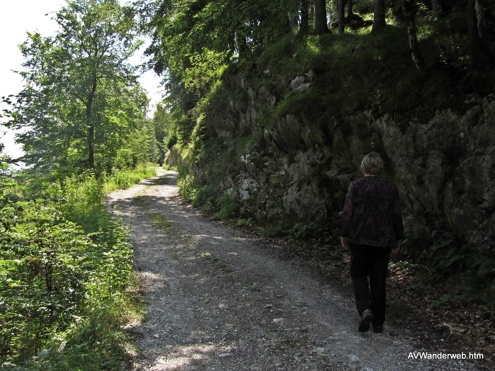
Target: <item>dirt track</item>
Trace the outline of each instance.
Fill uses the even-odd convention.
[[[448,355],[441,347],[424,349],[404,337],[400,328],[387,328],[384,334],[362,333],[357,332],[358,319],[351,294],[341,296],[329,280],[318,279],[307,266],[292,259],[287,259],[258,241],[255,237],[244,235],[206,219],[179,199],[175,182],[176,173],[162,171],[159,177],[144,181],[127,190],[113,192],[108,199],[111,209],[131,226],[136,269],[146,304],[146,321],[131,328],[140,352],[131,368],[133,371],[156,370],[215,370],[219,371],[256,370],[368,370],[482,370],[483,361],[441,360],[413,359],[420,350],[435,356]],[[459,355],[469,355],[469,350],[459,350]]]

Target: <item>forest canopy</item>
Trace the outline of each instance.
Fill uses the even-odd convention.
[[[267,55],[267,49],[289,37],[311,43],[312,37],[320,37],[322,57],[329,45],[340,42],[352,45],[352,39],[337,39],[336,34],[353,36],[357,46],[366,34],[395,33],[388,38],[395,39],[394,44],[399,42],[398,36],[407,48],[414,66],[418,71],[432,80],[437,73],[450,69],[449,73],[462,81],[470,71],[474,71],[476,89],[487,91],[481,78],[475,78],[479,72],[485,73],[495,60],[494,40],[492,30],[495,25],[494,4],[487,0],[428,0],[424,1],[408,0],[289,0],[285,1],[233,0],[159,0],[151,1],[141,0],[134,3],[135,12],[139,15],[142,29],[152,37],[152,44],[145,50],[149,58],[148,66],[163,76],[168,95],[169,110],[173,113],[178,126],[178,132],[183,132],[187,142],[201,114],[201,102],[218,84],[219,78],[228,66],[238,68],[246,65],[246,70],[255,67],[257,62]],[[272,57],[282,59],[287,56],[280,54]],[[368,39],[371,46],[375,39]]]

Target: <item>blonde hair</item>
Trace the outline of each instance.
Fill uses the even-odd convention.
[[[383,166],[383,161],[381,157],[375,152],[371,152],[364,157],[361,164],[361,169],[363,173],[373,175],[377,175],[382,171],[384,164]]]

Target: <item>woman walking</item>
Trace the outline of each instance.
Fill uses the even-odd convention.
[[[361,319],[359,327],[360,332],[368,331],[372,323],[374,332],[379,333],[383,332],[383,324],[385,320],[386,294],[386,279],[390,252],[398,252],[400,248],[400,241],[403,237],[404,231],[398,191],[395,186],[378,176],[383,168],[383,161],[377,153],[373,152],[365,156],[360,166],[365,176],[352,182],[349,187],[344,206],[341,233],[341,245],[345,248],[351,250],[351,259],[350,274],[352,279],[357,309]]]

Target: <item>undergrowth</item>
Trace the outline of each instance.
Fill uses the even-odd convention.
[[[96,177],[92,172],[48,182],[40,175],[32,176],[26,173],[17,178],[0,174],[0,364],[13,370],[85,370],[122,370],[128,360],[127,335],[121,328],[124,323],[139,316],[140,306],[132,294],[132,250],[128,230],[103,207],[103,196],[117,185],[128,186],[140,179],[155,175],[143,166],[139,171],[120,171],[112,177],[106,176]]]
[[[114,190],[119,189],[124,189],[130,187],[142,179],[146,178],[150,178],[156,176],[155,164],[147,163],[149,164],[138,164],[135,169],[123,169],[121,170],[117,169],[111,174],[104,174],[104,180],[103,178],[104,188],[104,193],[107,194]]]
[[[447,292],[433,302],[431,307],[435,308],[453,303],[465,304],[472,302],[483,304],[492,308],[492,320],[495,320],[495,269],[495,257],[493,252],[480,250],[458,239],[450,233],[437,231],[434,238],[415,235],[411,232],[405,239],[400,253],[393,260],[392,266],[406,267],[415,274],[416,282],[411,289],[416,290],[424,286],[440,286]]]

